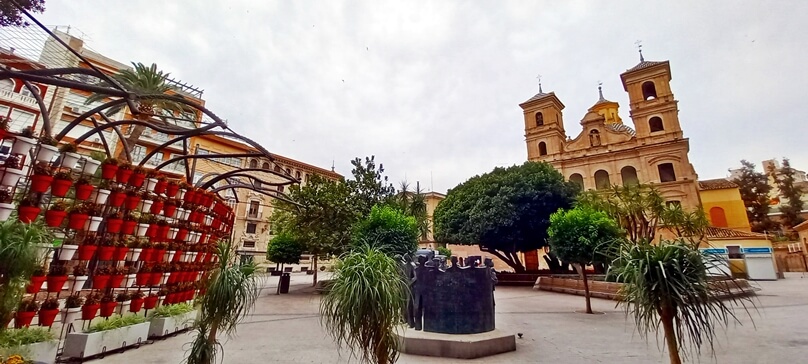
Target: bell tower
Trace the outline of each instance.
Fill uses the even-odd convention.
[[[563,153],[566,137],[562,116],[563,104],[553,92],[544,93],[539,82],[539,93],[519,105],[523,110],[525,126],[525,136],[529,161],[551,161],[556,157]]]
[[[638,139],[652,138],[656,141],[682,139],[683,135],[678,117],[678,107],[670,86],[671,76],[669,61],[646,61],[640,51],[640,63],[621,74],[621,78],[624,90],[628,92],[630,107],[630,115],[633,121]]]

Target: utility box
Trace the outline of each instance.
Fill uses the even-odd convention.
[[[290,282],[291,276],[290,278],[290,273],[283,273],[281,277],[280,278],[279,287],[279,291],[281,294],[285,294],[289,292]]]
[[[751,248],[743,248],[744,258],[748,279],[753,280],[777,280],[777,275],[774,262],[772,249],[768,247],[755,247]]]

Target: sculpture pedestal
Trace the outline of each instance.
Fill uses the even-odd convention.
[[[428,356],[467,359],[471,359],[499,354],[516,350],[516,343],[515,336],[498,330],[477,334],[445,334],[419,331],[407,328],[402,334],[397,334],[399,339],[401,352],[406,354]]]

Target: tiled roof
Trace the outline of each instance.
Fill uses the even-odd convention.
[[[708,227],[706,230],[706,237],[709,238],[764,238],[767,236],[764,234],[756,233],[752,232],[748,232],[737,230],[725,228],[715,227]]]
[[[524,104],[537,100],[550,96],[554,94],[553,92],[547,93],[540,92],[534,96],[521,104]]]
[[[661,64],[663,64],[666,62],[652,61],[642,61],[639,63],[626,71],[629,72],[644,69],[653,66]]]
[[[718,178],[720,179],[702,180],[698,181],[699,189],[702,190],[708,190],[727,189],[740,187],[737,184],[724,178]]]

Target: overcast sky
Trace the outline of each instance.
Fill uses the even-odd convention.
[[[174,77],[204,89],[207,105],[235,130],[255,139],[270,151],[323,167],[330,167],[334,159],[337,172],[349,175],[351,158],[375,154],[392,181],[406,180],[441,192],[493,167],[522,163],[526,158],[522,110],[517,105],[537,93],[537,74],[541,74],[544,92],[555,91],[566,107],[564,114],[566,131],[575,138],[587,108],[597,101],[597,81],[603,82],[604,96],[620,103],[622,120],[633,128],[619,74],[639,62],[635,42],[641,39],[646,60],[670,60],[673,77],[672,88],[679,105],[681,125],[691,144],[690,159],[701,179],[724,177],[745,158],[759,164],[762,159],[789,157],[797,169],[808,169],[808,156],[805,152],[805,120],[802,116],[808,95],[806,59],[808,1],[436,1],[432,2],[382,1],[88,1],[48,0],[41,21],[48,25],[72,25],[74,36],[82,34],[91,49],[122,62],[154,62]]]

